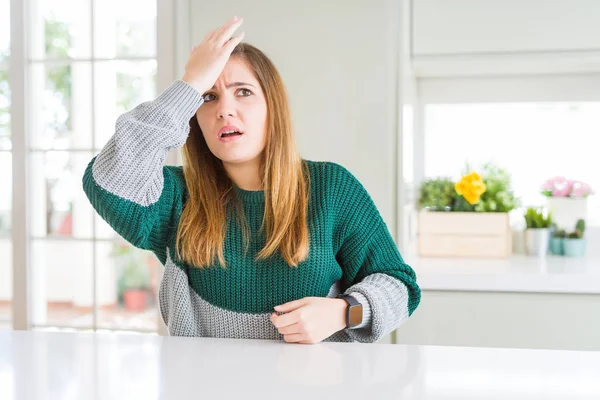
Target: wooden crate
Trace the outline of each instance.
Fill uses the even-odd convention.
[[[512,236],[508,213],[443,212],[420,211],[418,225],[418,247],[419,255],[423,257],[454,257],[477,258],[506,258],[512,256]]]

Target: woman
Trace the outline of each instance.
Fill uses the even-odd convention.
[[[115,134],[89,165],[83,178],[83,187],[94,209],[124,238],[136,247],[153,251],[165,267],[159,295],[160,311],[171,335],[269,339],[298,343],[316,343],[324,340],[374,342],[400,325],[419,305],[420,293],[413,270],[403,261],[382,218],[364,187],[344,168],[333,163],[302,160],[295,149],[285,88],[272,62],[255,47],[241,43],[243,36],[231,37],[243,21],[235,17],[209,34],[189,55],[184,75],[153,101],[142,104],[117,118]],[[183,167],[162,166],[169,150],[183,147]]]

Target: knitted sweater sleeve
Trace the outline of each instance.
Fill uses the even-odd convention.
[[[353,295],[363,306],[363,322],[358,328],[346,330],[352,338],[360,342],[375,342],[398,327],[409,317],[419,304],[421,295],[414,270],[405,263],[384,221],[370,196],[362,184],[346,169],[336,164],[332,172],[333,184],[336,192],[335,203],[336,224],[334,229],[338,244],[337,259],[343,270],[345,293]]]
[[[177,226],[178,218],[183,206],[183,194],[185,186],[181,167],[163,166],[169,150],[184,146],[189,133],[189,121],[203,102],[201,94],[185,82],[177,80],[154,100],[142,104],[116,118],[116,131],[100,152],[88,164],[82,180],[83,189],[95,210],[119,235],[136,247],[154,251],[161,261],[165,262],[168,236]]]

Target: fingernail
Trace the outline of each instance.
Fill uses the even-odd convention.
[[[280,310],[281,308],[281,306],[275,306],[274,309],[276,310]]]
[[[234,16],[233,19],[233,21],[237,21],[239,18],[240,17]]]

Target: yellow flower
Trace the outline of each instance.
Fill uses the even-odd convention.
[[[486,190],[486,186],[479,174],[475,172],[472,172],[467,175],[463,176],[460,181],[455,184],[455,189],[458,194],[461,195],[472,205],[479,203],[481,196]]]

